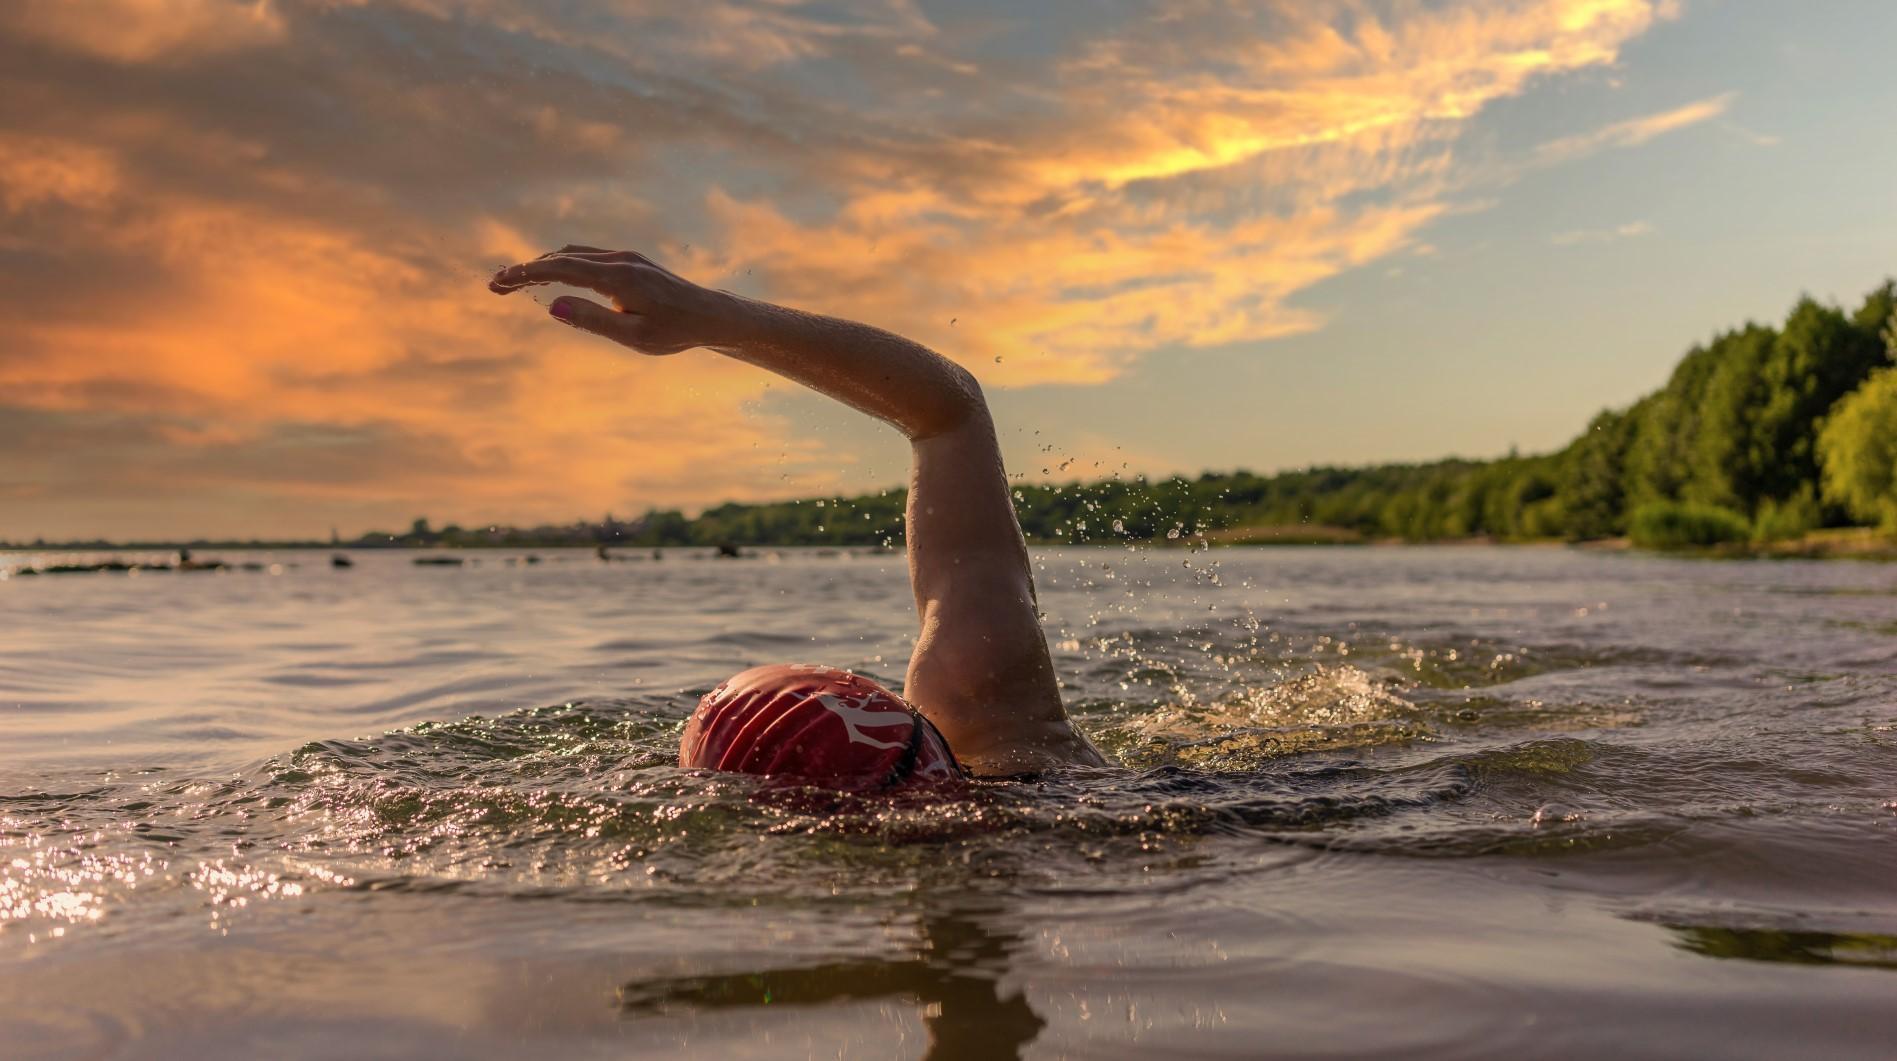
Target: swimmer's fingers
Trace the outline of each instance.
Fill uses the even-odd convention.
[[[665,356],[678,353],[693,346],[695,342],[678,340],[664,333],[663,328],[655,328],[649,319],[638,313],[615,309],[577,296],[560,296],[550,303],[549,312],[552,316],[582,330],[592,332],[648,356]]]
[[[631,347],[638,316],[587,299],[574,296],[559,296],[548,305],[550,315],[577,328],[597,334]]]
[[[506,267],[497,272],[489,283],[490,290],[503,294],[529,286],[551,283],[561,283],[593,290],[616,298],[628,278],[624,275],[629,266],[613,262],[595,261],[571,255],[550,255],[535,260]]]
[[[590,290],[597,290],[621,309],[632,309],[639,301],[639,270],[644,267],[630,262],[605,262],[571,254],[552,254],[500,270],[488,282],[488,290],[499,294],[547,283],[561,283]]]
[[[656,263],[646,256],[636,251],[614,250],[575,244],[567,244],[559,250],[541,255],[536,261],[563,256],[582,258],[591,261],[646,265],[656,267]]]
[[[490,281],[490,290],[504,294],[528,286],[556,283],[587,289],[606,297],[608,305],[563,295],[549,306],[550,313],[558,319],[603,336],[648,355],[670,355],[698,346],[715,345],[730,334],[735,305],[732,296],[704,289],[655,264],[638,252],[581,250],[570,244],[569,249],[501,269]]]

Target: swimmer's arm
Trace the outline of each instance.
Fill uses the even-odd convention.
[[[700,345],[783,375],[894,425],[912,441],[913,465],[907,524],[908,555],[921,626],[904,693],[942,731],[959,758],[978,774],[1018,774],[1065,764],[1099,765],[1103,759],[1068,722],[1037,613],[1029,559],[1009,495],[994,427],[977,381],[964,368],[912,341],[880,329],[700,288],[637,255],[572,249],[501,271],[491,286],[501,292],[536,283],[565,282],[608,294],[614,307],[564,295],[549,306],[555,316],[645,353],[669,354]]]
[[[914,342],[872,327],[747,301],[739,311],[739,335],[721,351],[808,385],[895,425],[912,443],[912,469],[906,521],[909,566],[921,627],[905,684],[905,695],[937,725],[961,761],[979,775],[1027,774],[1066,764],[1100,765],[1103,759],[1068,722],[1036,606],[1030,561],[1012,503],[991,416],[978,383],[966,369]]]
[[[958,756],[976,774],[1011,775],[1037,772],[1059,765],[1103,765],[1103,758],[1069,723],[1039,617],[1029,559],[1011,500],[990,414],[978,391],[968,418],[939,434],[912,438],[913,462],[906,523],[909,565],[922,625],[904,689],[916,706],[943,704],[955,730],[931,713]]]

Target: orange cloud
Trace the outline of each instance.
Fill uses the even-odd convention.
[[[865,164],[838,209],[814,222],[795,222],[764,202],[740,202],[714,189],[707,202],[720,234],[690,264],[726,280],[752,275],[771,294],[877,319],[978,362],[989,377],[1010,384],[1102,382],[1154,348],[1261,341],[1314,328],[1322,321],[1286,302],[1301,289],[1412,244],[1416,233],[1447,208],[1438,188],[1448,165],[1444,128],[1543,76],[1605,62],[1662,14],[1645,0],[1502,4],[1488,9],[1412,10],[1393,24],[1347,4],[1270,9],[1286,22],[1269,38],[1229,7],[1192,8],[1196,30],[1182,39],[1165,32],[1183,18],[1175,8],[1088,46],[1051,90],[1059,119],[1007,136],[955,136],[930,145],[941,157],[928,166]],[[1606,132],[1602,143],[1633,143],[1703,116],[1691,107]],[[1346,205],[1367,191],[1384,193],[1380,206]],[[1331,25],[1346,12],[1352,16],[1348,34]],[[1254,202],[1260,186],[1277,202]]]
[[[92,0],[80,4],[65,0],[12,0],[0,15],[0,27],[14,33],[115,62],[134,63],[198,56],[274,43],[284,39],[286,22],[272,0]]]
[[[82,257],[109,243],[114,254],[135,257],[161,281],[164,297],[115,303],[108,292],[86,292],[93,311],[20,315],[18,355],[0,361],[0,392],[10,402],[104,428],[57,435],[57,445],[20,438],[13,452],[98,446],[111,453],[103,462],[35,461],[41,476],[9,483],[9,492],[60,500],[69,486],[144,494],[179,506],[195,495],[241,485],[283,502],[367,500],[509,520],[533,520],[548,512],[621,508],[630,500],[682,496],[707,500],[780,488],[783,469],[760,462],[760,453],[790,455],[794,473],[811,472],[811,446],[778,444],[765,422],[735,409],[764,390],[756,375],[706,356],[650,363],[545,320],[523,296],[503,302],[484,291],[485,271],[445,264],[521,245],[497,223],[475,226],[463,246],[442,247],[442,234],[424,225],[357,231],[236,204],[154,196],[100,181],[61,178],[3,185],[24,203],[52,201],[26,191],[55,189],[60,204],[86,208],[67,218],[69,239]],[[62,464],[84,482],[58,482]],[[60,147],[50,158],[91,157]],[[129,438],[129,449],[112,450],[114,437]]]
[[[837,6],[792,0],[618,1],[545,8],[496,0],[103,0],[100,6],[33,0],[0,10],[0,247],[11,251],[1,303],[16,326],[0,358],[1,494],[40,522],[159,514],[176,534],[240,523],[281,529],[337,511],[377,520],[422,510],[493,520],[836,488],[850,458],[748,410],[769,381],[710,355],[646,362],[549,323],[522,296],[496,300],[481,288],[488,268],[571,240],[658,247],[689,276],[897,328],[965,360],[993,385],[1102,383],[1162,349],[1258,342],[1322,326],[1295,298],[1316,283],[1419,244],[1419,232],[1452,207],[1461,126],[1492,101],[1527,91],[1536,79],[1606,63],[1670,9],[1650,0],[1513,0],[1452,10],[1428,5],[1153,3],[1117,25],[1045,28],[1036,60],[984,50],[985,27],[932,21],[910,0]],[[1724,110],[1725,97],[1544,147],[1537,161],[1645,139]]]
[[[1267,339],[1310,329],[1320,323],[1310,313],[1286,306],[1283,299],[1306,286],[1399,248],[1442,207],[1424,202],[1367,210],[1345,218],[1336,209],[1314,209],[1290,218],[1266,216],[1219,226],[1179,224],[1135,235],[1110,227],[1070,223],[1039,225],[1024,217],[1019,227],[928,223],[925,210],[901,224],[866,223],[849,211],[819,227],[800,225],[764,204],[743,203],[714,191],[710,211],[725,233],[720,248],[686,255],[689,270],[702,276],[737,278],[756,272],[779,298],[884,322],[974,363],[984,378],[1003,384],[1104,382],[1141,353],[1166,345],[1202,346]],[[872,201],[867,216],[878,217],[884,204]],[[1035,263],[1060,263],[1058,268],[1035,269]]]
[[[11,215],[45,203],[54,202],[77,208],[96,208],[107,202],[117,190],[120,176],[109,152],[92,147],[44,138],[32,137],[0,140],[0,209]]]

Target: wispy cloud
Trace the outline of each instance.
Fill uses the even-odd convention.
[[[1559,246],[1568,246],[1580,244],[1603,243],[1649,235],[1655,230],[1647,221],[1634,221],[1611,227],[1595,229],[1575,229],[1555,233],[1550,236],[1550,243]]]
[[[1776,147],[1782,142],[1782,138],[1776,135],[1760,132],[1731,119],[1720,122],[1720,126],[1749,143],[1759,147]]]
[[[824,485],[838,458],[738,412],[766,382],[711,357],[651,363],[619,354],[481,292],[481,276],[500,261],[575,239],[652,247],[693,277],[908,330],[1004,384],[1103,382],[1165,349],[1254,342],[1322,326],[1294,297],[1325,279],[1407,249],[1451,206],[1459,137],[1472,116],[1552,75],[1604,65],[1670,10],[1651,0],[1504,0],[1479,6],[1135,2],[1107,25],[1094,7],[1046,6],[1033,23],[1007,24],[905,1],[605,0],[548,7],[493,0],[102,0],[102,6],[33,0],[0,10],[0,310],[19,323],[0,352],[0,414],[31,432],[0,454],[0,491],[65,507],[8,506],[17,535],[144,496],[173,520],[277,527],[308,512],[453,511],[495,520],[657,501],[690,503]],[[1542,146],[1540,165],[1632,144],[1725,112],[1728,95]]]
[[[1665,134],[1723,116],[1736,98],[1736,93],[1726,93],[1667,110],[1611,124],[1596,130],[1547,142],[1536,149],[1533,161],[1542,165],[1558,164],[1596,153],[1604,149],[1632,147],[1648,142]]]

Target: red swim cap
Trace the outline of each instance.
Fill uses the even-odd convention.
[[[683,735],[679,761],[681,766],[764,775],[842,789],[879,789],[915,782],[947,781],[963,775],[945,741],[928,721],[892,693],[867,678],[831,668],[780,664],[757,667],[736,675],[702,698]]]

